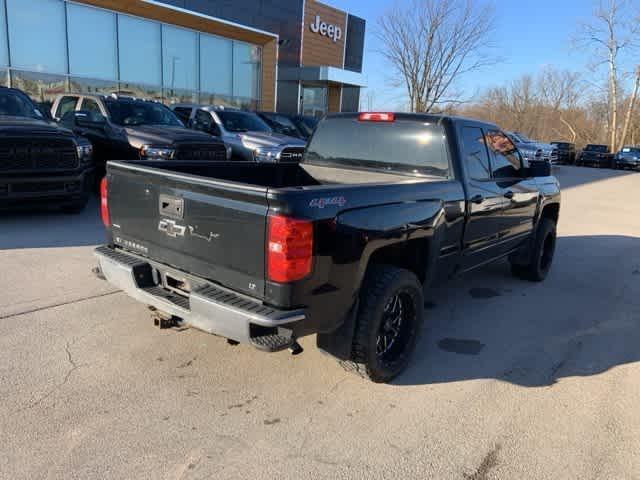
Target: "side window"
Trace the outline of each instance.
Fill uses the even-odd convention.
[[[95,100],[87,98],[84,98],[82,102],[80,110],[82,110],[87,111],[93,113],[101,114],[101,112],[100,108],[98,104]]]
[[[464,127],[462,140],[464,152],[464,161],[469,177],[476,180],[485,180],[491,178],[489,159],[482,130],[476,127]]]
[[[61,119],[67,112],[74,111],[79,97],[73,96],[64,96],[59,101],[55,115],[56,118]]]
[[[191,108],[183,107],[176,107],[173,111],[180,120],[186,125],[188,125],[191,114]]]
[[[485,138],[487,145],[492,155],[492,170],[494,178],[499,179],[520,177],[521,163],[521,159],[516,147],[504,133],[495,130],[487,131]]]
[[[201,130],[205,131],[213,135],[220,136],[220,131],[218,125],[214,122],[212,117],[210,113],[203,110],[197,110],[195,116],[195,120]]]

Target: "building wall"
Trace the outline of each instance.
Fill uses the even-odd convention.
[[[345,54],[345,61],[344,68],[351,71],[362,72],[363,58],[364,50],[365,30],[366,24],[365,20],[349,14],[348,21]]]
[[[345,12],[323,4],[313,0],[307,0],[305,8],[305,19],[303,29],[302,65],[307,66],[320,66],[325,65],[343,68],[344,58],[345,39],[347,28],[347,16]],[[311,25],[316,23],[316,16],[319,16],[322,21],[330,25],[338,26],[341,30],[341,38],[335,41],[327,36],[311,31]]]
[[[341,112],[355,112],[359,111],[360,89],[359,87],[343,86]]]
[[[342,85],[329,85],[328,90],[328,103],[327,101],[328,112],[332,113],[341,111],[341,95]]]

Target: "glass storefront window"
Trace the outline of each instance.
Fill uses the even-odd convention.
[[[321,117],[325,115],[327,111],[327,87],[315,87],[303,86],[302,105],[302,114],[305,115],[317,117]]]
[[[120,71],[120,81],[127,82],[160,86],[162,82],[161,53],[161,39],[160,23],[139,19],[124,15],[118,15],[118,28]]]
[[[11,85],[15,88],[25,91],[35,102],[41,105],[50,105],[55,99],[57,95],[68,92],[68,81],[66,76],[49,74],[38,72],[30,72],[13,70],[10,74],[11,76]]]
[[[184,103],[199,103],[197,91],[190,90],[168,89],[165,88],[163,91],[163,100],[165,104]]]
[[[72,77],[70,79],[70,92],[87,93],[110,94],[119,90],[118,82],[114,80],[102,80]]]
[[[116,92],[123,95],[154,100],[159,101],[163,101],[162,90],[160,87],[155,87],[146,85],[124,82],[120,82],[118,90]]]
[[[6,0],[12,67],[39,72],[56,73],[67,73],[66,39],[65,24],[65,4],[60,0]]]
[[[163,75],[164,87],[171,90],[178,89],[197,90],[198,86],[197,77],[197,33],[180,28],[162,25],[163,69]]]
[[[252,45],[240,42],[233,42],[233,95],[239,97],[257,98],[258,96],[261,59],[261,48]]]
[[[5,0],[0,0],[0,61],[0,65],[6,66],[9,64],[8,53],[7,36],[6,25],[6,19]]]
[[[56,94],[71,92],[108,94],[114,92],[171,103],[198,102],[253,109],[259,106],[262,59],[261,47],[86,5],[64,0],[0,0],[0,83],[24,89],[37,101],[44,102],[54,98]]]
[[[232,73],[233,41],[207,35],[201,33],[200,38],[200,88],[202,92],[208,92],[223,95],[231,96],[232,92],[233,78]]]
[[[117,79],[116,15],[106,11],[69,3],[67,7],[70,74],[92,78]]]

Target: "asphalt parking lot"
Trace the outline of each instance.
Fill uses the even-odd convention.
[[[247,346],[231,347],[222,339],[192,330],[160,330],[153,326],[146,308],[92,276],[92,246],[101,242],[102,230],[95,204],[78,216],[50,213],[0,217],[0,475],[2,479],[288,478],[431,478],[436,479],[549,478],[640,478],[640,173],[560,167],[563,195],[556,262],[545,284],[532,284],[511,278],[506,263],[494,265],[432,291],[426,306],[427,321],[413,366],[391,385],[374,385],[343,371],[334,360],[316,351],[314,337],[302,339],[303,355],[263,354]]]

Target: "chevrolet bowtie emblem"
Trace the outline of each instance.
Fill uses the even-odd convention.
[[[177,225],[175,221],[163,219],[159,222],[158,229],[160,231],[171,237],[175,238],[179,236],[184,237],[187,226]]]

